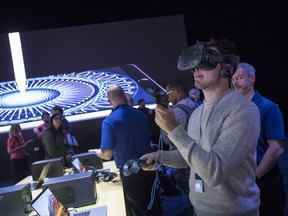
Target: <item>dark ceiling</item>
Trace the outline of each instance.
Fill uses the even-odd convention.
[[[265,10],[262,5],[257,8],[252,8],[246,5],[242,6],[232,7],[217,5],[216,6],[210,5],[201,6],[184,4],[180,2],[183,5],[171,4],[165,2],[165,4],[160,1],[154,1],[153,3],[146,1],[142,6],[141,3],[132,5],[126,3],[115,5],[111,4],[110,6],[104,7],[95,6],[91,7],[76,7],[58,8],[54,7],[22,8],[0,8],[0,32],[15,31],[20,31],[45,28],[51,28],[75,25],[89,24],[103,22],[109,22],[123,20],[156,16],[162,16],[176,14],[183,14],[196,20],[201,25],[203,29],[207,28],[207,24],[211,27],[219,28],[221,29],[223,25],[235,25],[240,24],[247,25],[251,27],[263,28],[267,25],[273,24],[274,29],[282,23],[286,23],[283,17],[284,13],[280,13],[280,5],[277,10],[267,6]]]

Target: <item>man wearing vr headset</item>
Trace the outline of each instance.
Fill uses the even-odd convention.
[[[176,168],[191,167],[190,182],[190,198],[197,216],[254,216],[258,215],[259,199],[259,190],[255,182],[256,159],[255,159],[257,142],[260,130],[260,116],[256,105],[247,100],[240,94],[230,89],[231,77],[237,67],[238,59],[229,49],[226,43],[218,41],[212,41],[196,44],[183,51],[178,60],[178,70],[190,70],[193,74],[195,86],[203,91],[205,100],[191,115],[187,130],[181,125],[176,124],[174,113],[159,105],[156,109],[156,121],[159,126],[168,133],[168,137],[176,146],[178,150],[170,151],[159,151],[141,156],[149,163],[158,162]]]

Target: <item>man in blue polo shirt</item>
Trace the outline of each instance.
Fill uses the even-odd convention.
[[[154,172],[148,172],[140,171],[138,174],[127,176],[122,175],[122,167],[128,160],[141,158],[139,157],[144,154],[152,151],[150,146],[151,138],[151,126],[148,117],[142,112],[128,105],[125,93],[121,87],[114,86],[109,89],[107,96],[113,108],[113,112],[102,122],[101,148],[96,150],[97,155],[103,159],[109,160],[113,157],[120,172],[123,184],[127,215],[159,215],[156,204],[151,210],[146,209],[149,203],[151,191],[154,180],[155,174]]]
[[[283,215],[283,199],[282,195],[283,191],[281,187],[282,186],[277,164],[279,157],[283,152],[283,142],[285,139],[285,135],[284,124],[282,114],[277,104],[264,97],[258,92],[254,90],[255,76],[255,70],[252,65],[245,63],[240,63],[236,72],[233,76],[232,81],[235,88],[237,90],[248,99],[253,101],[257,106],[260,112],[261,122],[261,129],[257,147],[257,166],[256,171],[257,183],[260,189],[261,198],[260,211],[260,216],[271,215],[272,211],[274,215]]]

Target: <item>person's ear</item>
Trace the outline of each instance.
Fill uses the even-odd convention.
[[[253,85],[254,85],[256,80],[256,76],[252,75],[251,77],[250,75],[250,80]]]

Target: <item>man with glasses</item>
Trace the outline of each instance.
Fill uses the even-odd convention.
[[[167,216],[170,215],[190,215],[193,210],[191,203],[189,199],[189,180],[190,170],[189,168],[177,169],[169,167],[163,166],[158,170],[160,179],[160,199],[163,212],[163,215]],[[177,80],[169,83],[166,88],[168,97],[168,101],[171,103],[170,110],[174,112],[177,123],[182,124],[186,129],[187,127],[189,118],[194,109],[197,107],[197,104],[188,96],[187,91],[184,85],[181,80]],[[165,131],[161,130],[160,141],[161,150],[175,150],[176,148],[174,144],[170,141]]]
[[[284,204],[283,193],[279,169],[277,165],[277,161],[284,150],[283,145],[284,141],[286,138],[285,134],[283,117],[281,112],[279,106],[270,100],[262,96],[259,92],[254,90],[254,86],[256,75],[256,71],[254,67],[247,63],[240,63],[232,79],[235,89],[250,101],[254,102],[259,109],[261,117],[261,132],[257,147],[257,167],[256,171],[257,183],[261,192],[261,196],[260,215],[262,216],[274,214],[275,215],[283,215]]]
[[[202,90],[205,98],[203,104],[194,110],[189,120],[188,131],[181,124],[177,124],[174,113],[161,106],[156,107],[156,121],[159,126],[168,133],[169,138],[178,149],[173,151],[160,151],[141,156],[149,163],[157,162],[173,167],[190,167],[190,199],[197,216],[257,216],[259,204],[259,190],[255,182],[256,159],[255,159],[257,142],[260,130],[260,116],[256,105],[247,100],[240,94],[230,89],[230,83],[232,75],[235,71],[238,63],[238,58],[234,55],[231,44],[227,41],[199,42],[183,51],[178,60],[178,69],[192,71],[196,87]]]

